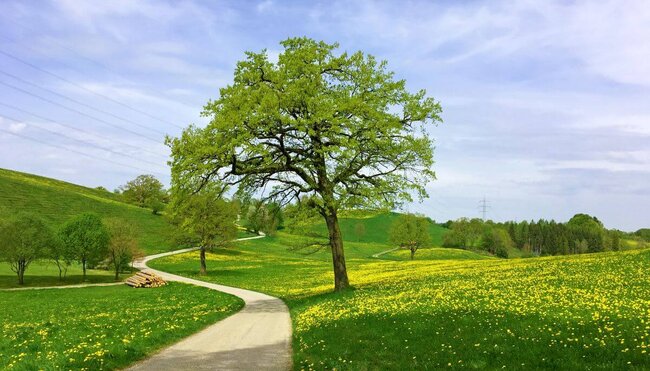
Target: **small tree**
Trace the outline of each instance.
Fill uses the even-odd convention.
[[[55,235],[52,243],[47,250],[46,255],[47,258],[52,260],[56,265],[58,269],[59,273],[59,280],[62,280],[67,274],[68,267],[70,266],[71,262],[66,251],[66,247],[59,237]]]
[[[427,219],[410,214],[402,214],[392,225],[390,231],[389,239],[391,243],[400,247],[401,248],[408,248],[411,252],[410,256],[413,260],[416,252],[419,247],[425,246],[431,244],[431,237],[429,233],[429,223]]]
[[[361,241],[366,234],[366,231],[365,224],[361,222],[357,222],[354,227],[354,234],[359,242]]]
[[[60,231],[60,237],[65,246],[66,258],[71,261],[77,261],[82,265],[84,282],[86,279],[86,275],[87,267],[96,265],[107,257],[108,248],[110,240],[110,236],[108,231],[98,216],[91,213],[84,213],[72,219],[65,223]]]
[[[462,248],[475,247],[481,236],[483,229],[483,222],[479,219],[473,218],[475,219],[460,218],[452,223],[449,232],[445,234],[443,245],[447,247],[458,247]]]
[[[151,209],[153,214],[156,215],[160,215],[160,214],[165,208],[165,204],[159,199],[153,199],[149,201],[148,200],[147,207]]]
[[[141,175],[119,188],[126,201],[141,207],[151,207],[157,201],[162,203],[165,197],[165,193],[162,183],[152,175]]]
[[[107,222],[108,229],[110,236],[110,242],[108,246],[108,254],[109,264],[114,270],[116,282],[119,278],[120,272],[129,267],[134,258],[141,255],[137,246],[137,242],[135,230],[132,224],[120,219],[112,219]]]
[[[173,190],[171,207],[174,221],[181,229],[181,230],[197,239],[200,247],[200,274],[207,274],[206,251],[221,246],[225,246],[236,237],[237,231],[236,221],[238,212],[234,203],[223,199],[220,192],[214,187],[206,186],[198,193],[185,193],[180,190]]]
[[[501,228],[493,227],[492,226],[488,227],[486,226],[483,234],[481,238],[481,247],[490,253],[502,258],[507,258],[509,253],[508,252],[508,248],[512,247],[513,243],[507,231]]]
[[[17,274],[19,284],[23,286],[25,272],[31,263],[36,260],[44,257],[44,253],[49,246],[53,243],[53,235],[51,231],[40,218],[26,214],[19,214],[19,215],[0,224],[0,257],[4,261],[10,264],[11,270]]]

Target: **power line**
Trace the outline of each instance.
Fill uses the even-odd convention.
[[[0,53],[6,56],[41,72],[47,74],[92,94],[108,100],[123,107],[151,118],[178,128],[183,129],[182,127],[169,121],[155,116],[117,100],[108,96],[85,87],[53,72],[46,70],[1,49]]]
[[[102,68],[125,81],[133,85],[140,85],[141,83],[127,77],[122,73],[106,65],[99,61],[84,55],[77,51],[59,42],[52,36],[40,34],[43,36],[47,37],[52,43],[57,45],[61,48],[74,54],[80,58],[88,61]],[[13,43],[19,44],[22,49],[30,50],[38,54],[44,54],[42,50],[29,46],[27,42],[13,39],[0,34],[0,38],[1,38]],[[83,74],[84,72],[79,68],[69,63],[63,62],[59,60],[57,63],[68,68],[79,72]],[[162,121],[165,123],[181,129],[184,128],[169,121]],[[9,20],[25,28],[30,28],[22,24],[19,23],[14,20]],[[185,102],[180,102],[186,105],[191,105]],[[175,101],[179,102],[181,101],[177,100]]]
[[[34,127],[41,130],[46,131],[53,134],[85,145],[97,148],[110,153],[128,158],[134,160],[150,164],[156,166],[162,166],[158,163],[156,163],[146,160],[142,159],[138,159],[129,155],[115,151],[107,147],[92,143],[79,139],[71,137],[51,129],[32,125]],[[27,125],[25,122],[5,115],[0,115],[0,117],[18,123],[24,123]]]
[[[117,119],[137,126],[154,132],[160,134],[164,135],[167,133],[154,129],[150,128],[146,126],[133,121],[114,114],[110,112],[97,108],[65,95],[59,93],[47,88],[43,87],[24,79],[10,73],[4,71],[0,71],[0,73],[10,77],[30,86],[40,89],[57,96],[95,111],[103,114],[108,115]]]
[[[61,48],[66,50],[74,54],[80,58],[88,61],[108,71],[124,80],[136,84],[133,80],[127,78],[119,72],[109,67],[103,63],[94,59],[88,57],[69,47],[58,41],[53,37],[49,35],[42,35],[49,39],[51,43],[55,44]],[[16,21],[15,19],[5,18],[5,19],[21,27],[34,30],[35,28],[27,25],[21,22]],[[18,42],[15,40],[13,40],[5,36],[0,35],[3,39],[13,42]],[[31,50],[39,51],[34,48],[24,44],[20,47],[25,47]],[[68,64],[63,64],[73,69],[77,69],[72,66]]]
[[[39,95],[33,93],[11,84],[1,81],[0,80],[0,84],[21,92],[24,94],[29,95],[36,98],[44,101],[67,110],[78,114],[117,129],[126,131],[132,134],[143,138],[153,142],[157,144],[163,144],[158,140],[150,137],[139,133],[134,131],[93,116],[78,110],[59,103]]]
[[[61,149],[94,159],[109,162],[121,166],[126,167],[137,170],[140,172],[144,172],[151,173],[151,170],[146,170],[130,165],[99,157],[65,147],[50,143],[31,137],[10,131],[8,130],[0,129],[0,131],[23,139],[39,143],[48,146],[56,148]],[[165,174],[158,172],[154,172],[152,173],[165,176]]]
[[[0,106],[3,106],[11,109],[31,116],[41,120],[65,127],[69,129],[97,137],[98,138],[106,140],[117,143],[121,145],[135,149],[141,152],[144,152],[153,155],[162,159],[166,157],[158,153],[136,146],[111,138],[108,138],[86,130],[70,125],[60,122],[55,121],[40,115],[6,103],[0,102]]]

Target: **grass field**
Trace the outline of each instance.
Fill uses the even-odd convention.
[[[25,287],[50,286],[57,286],[83,283],[83,278],[81,266],[77,264],[73,264],[68,268],[67,275],[60,281],[58,269],[53,262],[45,261],[36,261],[29,266],[25,278],[25,285],[18,285],[17,275],[12,271],[7,263],[0,263],[0,288]],[[86,283],[97,283],[114,282],[114,273],[106,270],[92,270],[87,270]],[[119,278],[125,278],[129,274],[122,274]]]
[[[493,259],[497,259],[486,254],[482,254],[466,250],[447,248],[422,248],[417,250],[415,257],[416,260],[470,260]],[[379,259],[390,260],[400,260],[398,261],[410,260],[410,251],[405,249],[402,249],[394,251],[379,256]]]
[[[69,218],[84,212],[93,212],[104,218],[120,218],[126,220],[136,228],[139,246],[145,253],[151,254],[170,250],[171,246],[168,234],[168,225],[162,216],[153,215],[150,210],[141,208],[121,202],[113,193],[84,187],[56,180],[8,170],[0,169],[0,218],[21,211],[33,213],[41,217],[55,229]]]
[[[482,368],[615,369],[628,368],[645,369],[650,361],[650,250],[513,260],[488,258],[471,252],[446,249],[421,250],[415,261],[395,261],[390,258],[403,259],[402,252],[384,260],[367,258],[372,254],[385,249],[384,245],[346,243],[350,279],[356,289],[340,294],[332,294],[332,274],[327,250],[322,250],[306,255],[292,249],[298,237],[281,234],[277,237],[243,242],[235,248],[209,254],[208,276],[198,277],[197,255],[192,253],[156,260],[151,263],[153,267],[201,279],[258,290],[283,298],[290,308],[294,325],[294,365],[296,369],[393,369]]]
[[[65,289],[31,290],[16,292],[0,292],[0,306],[2,310],[2,336],[0,340],[0,369],[22,370],[57,369],[93,370],[121,368],[147,355],[235,312],[244,306],[240,299],[203,288],[175,283],[156,289],[134,289],[124,286]]]
[[[396,213],[376,213],[356,211],[345,214],[339,219],[340,223],[341,232],[345,241],[354,242],[362,242],[384,244],[388,243],[389,231],[393,222],[400,216]],[[432,223],[430,227],[431,241],[433,246],[441,246],[443,237],[448,229]],[[324,222],[317,222],[305,229],[304,232],[315,235],[327,237],[327,229]],[[358,224],[363,225],[363,233],[360,235],[355,231]]]

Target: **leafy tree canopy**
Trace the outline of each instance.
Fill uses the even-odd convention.
[[[415,196],[426,197],[425,184],[434,179],[433,164],[433,141],[427,134],[426,127],[440,121],[441,106],[422,90],[412,93],[407,90],[405,81],[396,79],[393,73],[387,70],[387,64],[361,52],[335,54],[336,45],[305,38],[290,38],[281,43],[284,48],[276,63],[270,61],[266,52],[248,52],[245,59],[237,64],[232,84],[220,89],[220,97],[205,106],[203,114],[211,120],[205,128],[191,126],[178,138],[168,139],[172,154],[172,186],[201,185],[216,180],[226,186],[237,186],[248,194],[269,188],[267,196],[284,204],[303,195],[311,195],[314,206],[327,222],[333,256],[336,289],[342,289],[348,285],[337,213],[340,208],[364,207],[391,208]]]
[[[127,201],[141,207],[153,207],[156,214],[162,207],[160,205],[165,196],[164,186],[159,180],[152,175],[140,175],[118,189]]]
[[[0,221],[0,259],[10,264],[11,269],[18,275],[19,284],[24,284],[24,274],[29,265],[36,260],[45,257],[47,249],[55,242],[52,231],[47,226],[42,219],[32,215],[22,213],[5,221]]]
[[[432,244],[431,243],[431,237],[429,231],[430,222],[427,218],[421,217],[411,214],[404,214],[397,218],[393,223],[389,232],[389,239],[391,243],[402,248],[407,248],[411,250],[411,258],[412,260],[418,248]]]
[[[68,260],[74,260],[81,263],[85,280],[86,270],[88,266],[93,266],[106,258],[110,240],[110,236],[109,232],[98,215],[90,213],[84,213],[73,218],[64,224],[59,233],[62,242],[65,246],[65,253]]]

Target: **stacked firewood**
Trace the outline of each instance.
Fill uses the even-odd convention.
[[[124,282],[129,286],[136,288],[151,288],[163,286],[167,283],[160,277],[152,273],[151,273],[141,271],[130,277]]]

